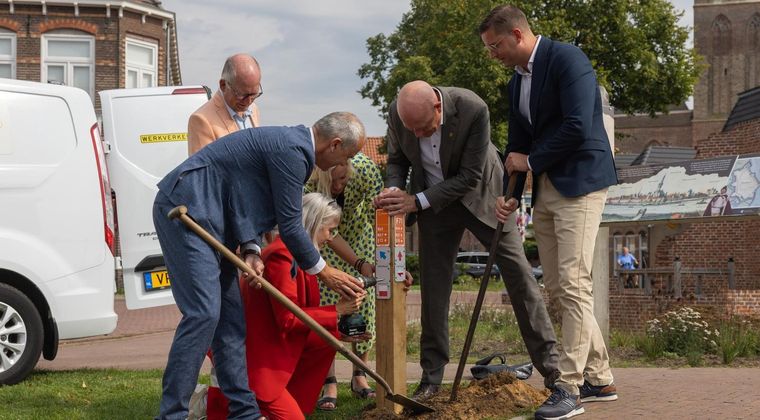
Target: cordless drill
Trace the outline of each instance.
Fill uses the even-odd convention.
[[[344,335],[350,337],[362,335],[367,331],[367,326],[366,321],[359,311],[358,311],[351,314],[343,315],[339,318],[338,327],[339,331]],[[357,278],[362,284],[362,288],[366,290],[367,288],[375,286],[377,282],[376,277],[368,277],[361,275],[357,276]]]

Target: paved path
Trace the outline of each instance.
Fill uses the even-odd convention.
[[[614,368],[620,398],[617,402],[585,404],[586,412],[580,419],[640,418],[727,419],[748,419],[760,417],[760,402],[758,391],[760,387],[760,368],[689,368],[679,369],[657,368]],[[144,369],[163,368],[176,324],[180,315],[175,306],[127,311],[122,300],[117,298],[115,305],[119,318],[118,328],[111,335],[79,340],[69,340],[62,343],[56,361],[41,360],[37,369],[62,370],[85,368],[97,368]],[[408,299],[408,318],[413,319],[419,316],[419,294],[411,292]],[[350,362],[339,361],[337,371],[338,380],[348,381],[351,373]],[[407,376],[410,382],[418,381],[421,373],[418,363],[407,363]],[[452,302],[468,303],[473,301],[475,293],[460,292],[452,296]],[[485,304],[500,305],[500,292],[489,292]],[[445,380],[452,381],[456,370],[455,362],[446,369]],[[527,381],[535,387],[542,387],[542,378],[537,373]],[[208,365],[204,365],[204,372],[208,372]]]

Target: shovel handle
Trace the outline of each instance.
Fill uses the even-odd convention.
[[[462,377],[466,362],[470,349],[484,299],[495,258],[504,223],[498,221],[491,243],[487,262],[485,267],[476,301],[474,306],[472,315],[454,381],[449,402],[456,402],[458,388]],[[517,176],[514,172],[509,178],[505,200],[511,198],[517,180]]]
[[[388,383],[361,359],[348,349],[333,335],[307,314],[297,305],[284,295],[263,277],[259,275],[239,257],[220,242],[192,219],[187,213],[187,208],[181,205],[172,209],[168,214],[169,219],[178,219],[190,229],[242,271],[246,272],[260,284],[263,290],[284,306],[313,331],[354,364],[362,369],[390,394],[394,394]]]

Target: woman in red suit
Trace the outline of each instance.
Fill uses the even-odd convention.
[[[262,290],[250,287],[247,281],[241,280],[241,290],[247,324],[247,366],[250,386],[255,393],[262,412],[270,419],[302,419],[314,409],[321,388],[336,351],[279,303]],[[352,299],[343,298],[335,305],[320,307],[320,292],[316,277],[305,272],[298,265],[279,237],[263,250],[262,257],[265,265],[264,276],[271,284],[300,307],[320,324],[337,337],[342,338],[337,328],[337,316],[357,312],[365,294]],[[303,218],[305,226],[317,248],[321,248],[335,236],[340,221],[341,209],[335,202],[316,192],[303,196]],[[227,418],[227,403],[219,388],[209,387],[207,414],[209,420]]]

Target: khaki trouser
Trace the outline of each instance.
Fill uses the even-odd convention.
[[[560,377],[556,384],[573,395],[579,395],[578,387],[587,379],[592,385],[608,385],[613,381],[608,355],[602,334],[593,314],[593,297],[591,272],[595,242],[607,193],[607,188],[579,197],[564,197],[554,187],[546,174],[542,174],[537,177],[538,186],[537,201],[534,206],[533,221],[539,254],[544,274],[544,282],[553,305],[558,304],[561,316],[561,339],[562,349],[559,362]]]

